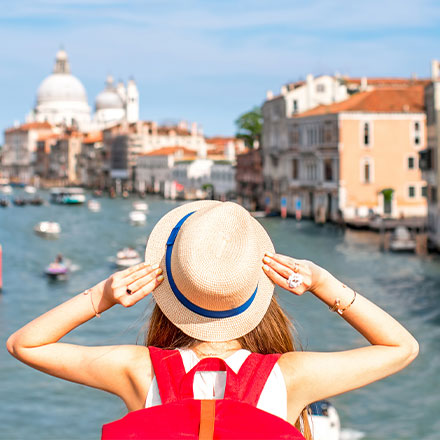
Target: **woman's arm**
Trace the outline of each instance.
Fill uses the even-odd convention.
[[[151,369],[148,356],[144,347],[130,346],[88,347],[57,342],[64,336],[75,328],[117,304],[129,307],[135,304],[151,292],[162,281],[161,270],[143,263],[116,273],[90,289],[87,294],[81,293],[32,321],[11,335],[7,342],[7,350],[19,360],[50,375],[104,390],[118,395],[125,400],[128,406],[132,406],[134,397],[126,390],[133,390],[133,379],[129,373],[128,367],[141,363],[147,372]],[[131,290],[131,295],[127,294],[127,288]]]
[[[298,295],[308,290],[330,307],[334,307],[336,300],[340,301],[339,309],[349,306],[341,316],[369,341],[372,346],[340,352],[328,353],[297,352],[288,353],[281,358],[280,365],[286,374],[288,386],[292,390],[291,395],[301,396],[304,405],[363,386],[397,372],[409,364],[418,355],[418,344],[414,337],[399,323],[383,310],[359,294],[346,286],[325,270],[308,261],[294,259],[279,254],[265,257],[265,271],[276,284]],[[303,277],[303,284],[295,288],[290,288],[287,280],[295,268]],[[335,318],[340,316],[335,312]]]

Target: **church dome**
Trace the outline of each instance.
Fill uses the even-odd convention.
[[[95,103],[96,110],[113,109],[124,109],[124,104],[120,96],[117,92],[113,84],[113,78],[109,76],[106,82],[106,88],[101,92],[100,92],[96,98]]]
[[[43,80],[37,92],[37,105],[50,103],[52,101],[78,102],[87,104],[87,96],[86,91],[80,80],[71,74],[67,53],[62,49],[57,52],[54,70],[53,73]]]

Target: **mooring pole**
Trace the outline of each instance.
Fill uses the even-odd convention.
[[[2,290],[2,285],[3,287],[2,282],[2,247],[0,244],[0,293]]]

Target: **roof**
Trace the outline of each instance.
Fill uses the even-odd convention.
[[[189,136],[191,133],[186,129],[182,128],[178,126],[158,126],[157,129],[157,133],[160,135],[169,135],[172,130],[176,135],[186,136]]]
[[[37,141],[46,141],[46,140],[58,138],[61,135],[54,133],[50,133],[48,134],[40,134],[38,137]]]
[[[102,142],[103,138],[103,136],[102,132],[96,132],[94,133],[88,133],[84,139],[83,138],[83,143],[88,144],[99,142]]]
[[[356,93],[346,100],[341,102],[328,105],[321,105],[312,109],[296,115],[295,118],[327,114],[334,114],[344,112],[361,112],[384,113],[414,113],[424,112],[424,87],[420,85],[416,86],[400,88],[395,87],[389,88],[380,88],[369,91]]]
[[[21,126],[13,127],[9,128],[5,130],[7,134],[8,133],[16,131],[24,131],[35,130],[46,129],[50,129],[53,127],[47,122],[32,122],[30,123],[26,123],[19,125]]]
[[[376,87],[404,86],[421,85],[426,85],[431,81],[428,79],[406,78],[395,78],[379,77],[371,78],[365,77],[367,85],[370,85]],[[363,78],[353,78],[347,77],[343,79],[349,84],[361,84]]]
[[[143,153],[140,155],[145,156],[165,156],[173,154],[179,151],[181,151],[186,155],[194,155],[195,151],[182,146],[169,146],[167,147],[163,147],[159,149],[147,153]]]
[[[238,140],[236,137],[227,137],[215,136],[217,137],[206,138],[206,143],[211,144],[222,144],[222,145],[226,144],[231,141],[234,142]]]

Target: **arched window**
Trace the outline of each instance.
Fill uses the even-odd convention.
[[[367,122],[365,122],[363,128],[363,142],[365,146],[369,146],[370,144],[370,124]]]

